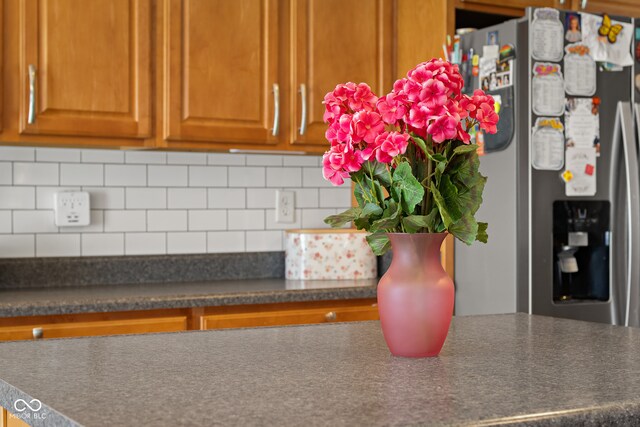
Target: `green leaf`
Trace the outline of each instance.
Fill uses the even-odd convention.
[[[452,180],[459,182],[469,188],[473,187],[481,177],[479,170],[479,159],[477,153],[473,151],[455,157],[450,162],[449,171],[446,172],[451,176]]]
[[[362,168],[369,177],[373,175],[374,179],[378,181],[387,188],[391,185],[391,175],[388,169],[386,164],[375,161],[368,161],[363,164]]]
[[[413,176],[411,166],[405,162],[398,165],[393,174],[393,182],[390,191],[392,196],[395,201],[400,203],[405,213],[411,215],[415,209],[416,205],[421,202],[424,196],[424,188],[417,179]]]
[[[459,190],[458,197],[459,195],[459,200],[462,211],[472,213],[470,214],[475,214],[479,208],[482,202],[482,194],[487,178],[479,174],[475,184],[470,188],[463,186]]]
[[[380,256],[387,252],[391,248],[390,242],[388,236],[384,233],[375,233],[367,236],[366,239],[374,254]]]
[[[343,226],[359,217],[362,211],[362,209],[358,207],[353,207],[339,214],[329,216],[325,218],[324,222],[334,228],[338,228]]]
[[[430,220],[429,216],[417,215],[411,215],[402,219],[402,223],[405,229],[409,233],[417,233],[420,229],[425,228],[428,230],[430,227]]]
[[[360,215],[360,218],[368,218],[372,216],[378,216],[382,215],[383,211],[383,210],[379,205],[372,203],[367,203],[363,209]]]
[[[475,241],[478,234],[479,229],[478,224],[472,214],[465,214],[459,221],[447,228],[450,233],[460,240],[468,245],[470,245]]]
[[[461,145],[457,147],[453,150],[453,154],[455,155],[464,154],[471,152],[475,152],[477,150],[478,146],[475,144],[468,144],[464,145]]]
[[[429,155],[426,145],[426,142],[421,138],[417,136],[412,134],[411,137],[415,144],[417,146],[422,150],[425,155]]]
[[[488,239],[487,229],[488,225],[487,223],[483,222],[478,222],[478,229],[476,237],[476,240],[481,242],[483,243],[487,243]]]
[[[400,216],[401,212],[400,205],[394,201],[390,199],[387,209],[384,210],[382,218],[378,220],[373,222],[371,226],[370,231],[374,232],[390,230],[394,230],[400,223]]]
[[[440,193],[444,201],[451,223],[455,223],[464,216],[458,193],[458,189],[451,181],[448,175],[444,175],[441,180],[439,188]]]
[[[447,209],[446,201],[436,187],[434,182],[431,182],[431,186],[430,189],[434,200],[436,204],[445,227],[448,229],[453,222],[452,218]]]

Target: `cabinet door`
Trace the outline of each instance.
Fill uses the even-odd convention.
[[[495,0],[457,0],[457,2],[468,4],[478,4],[490,6],[503,7],[509,7],[513,8],[524,9],[527,7],[557,7],[562,6],[562,0],[503,0],[498,2]],[[566,0],[566,4],[570,2],[570,0]]]
[[[157,332],[171,332],[187,330],[187,320],[186,316],[139,319],[127,319],[108,321],[103,321],[41,324],[7,327],[0,327],[0,341],[15,340],[28,340],[34,338],[34,328],[42,329],[40,338],[59,338],[126,334],[137,334]]]
[[[150,63],[151,17],[150,0],[21,0],[20,21],[21,36],[20,55],[21,90],[20,117],[20,133],[36,134],[142,138],[150,135],[150,78],[151,74]]]
[[[224,142],[275,143],[279,132],[279,93],[282,88],[277,79],[278,64],[277,15],[277,0],[165,0],[165,138],[171,140]]]
[[[392,87],[392,41],[393,15],[391,2],[387,0],[291,0],[292,66],[292,87],[290,91],[291,119],[291,139],[294,144],[328,144],[324,136],[327,127],[323,122],[324,106],[322,102],[326,93],[334,89],[337,84],[350,81],[367,83],[378,96],[384,95]]]
[[[640,17],[640,3],[636,0],[573,0],[573,7],[575,10],[598,14],[607,13],[611,15],[616,15],[632,17]]]
[[[306,309],[296,309],[272,311],[206,315],[201,318],[201,329],[212,329],[273,326],[301,324],[309,324],[354,321],[379,320],[377,304],[360,306],[316,308]]]

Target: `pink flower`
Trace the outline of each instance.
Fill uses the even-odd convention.
[[[323,155],[323,174],[324,178],[330,181],[334,185],[340,185],[344,183],[344,178],[348,177],[350,172],[356,172],[360,169],[364,160],[360,151],[355,151],[350,144],[337,144],[332,146],[330,150]]]
[[[383,163],[391,163],[394,157],[395,157],[406,152],[408,146],[409,134],[396,132],[384,132],[376,138],[374,143],[367,147],[363,152],[363,158],[368,161],[374,154],[377,161]]]
[[[428,126],[427,131],[432,137],[435,143],[440,143],[446,140],[456,137],[459,120],[458,122],[454,117],[443,115],[438,118]]]
[[[447,98],[447,94],[445,85],[440,80],[434,79],[429,79],[424,85],[420,94],[421,101],[425,101],[427,107],[432,108],[436,106],[442,105],[446,102]]]
[[[493,134],[497,133],[497,125],[499,118],[498,114],[495,111],[494,106],[488,103],[481,104],[476,113],[476,119],[478,122],[481,129],[488,133]]]
[[[386,123],[393,124],[404,117],[407,112],[407,108],[401,100],[402,97],[393,93],[393,92],[379,99],[377,105],[377,109],[382,116],[382,120]]]
[[[373,143],[375,139],[384,129],[384,124],[378,112],[360,111],[353,115],[353,138],[354,142],[359,142],[363,140],[369,144]]]
[[[350,97],[349,102],[349,107],[355,111],[364,109],[368,111],[372,111],[373,110],[378,99],[372,91],[370,87],[365,83],[361,83],[357,85],[352,97]]]

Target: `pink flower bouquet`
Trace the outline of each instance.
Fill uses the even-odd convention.
[[[335,227],[340,227],[352,221],[358,229],[370,230],[369,243],[376,254],[383,254],[389,247],[387,232],[415,233],[420,232],[437,233],[447,231],[469,245],[476,240],[487,242],[487,224],[476,221],[474,216],[482,201],[482,193],[486,180],[478,171],[479,161],[475,145],[470,143],[470,131],[477,127],[487,133],[495,133],[498,120],[493,98],[477,89],[472,96],[462,94],[463,82],[457,66],[446,61],[434,59],[418,65],[403,78],[395,81],[392,92],[378,98],[365,83],[340,84],[325,96],[324,120],[329,124],[325,135],[332,147],[323,155],[323,176],[335,185],[342,185],[348,177],[355,183],[355,196],[359,205],[340,214],[328,217],[325,222]]]

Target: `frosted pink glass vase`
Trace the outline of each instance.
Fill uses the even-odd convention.
[[[429,357],[438,355],[447,336],[454,306],[454,283],[444,270],[440,262],[440,247],[447,233],[389,233],[393,254],[392,262],[388,270],[380,280],[377,289],[378,307],[383,334],[391,353],[396,356],[411,357]]]

